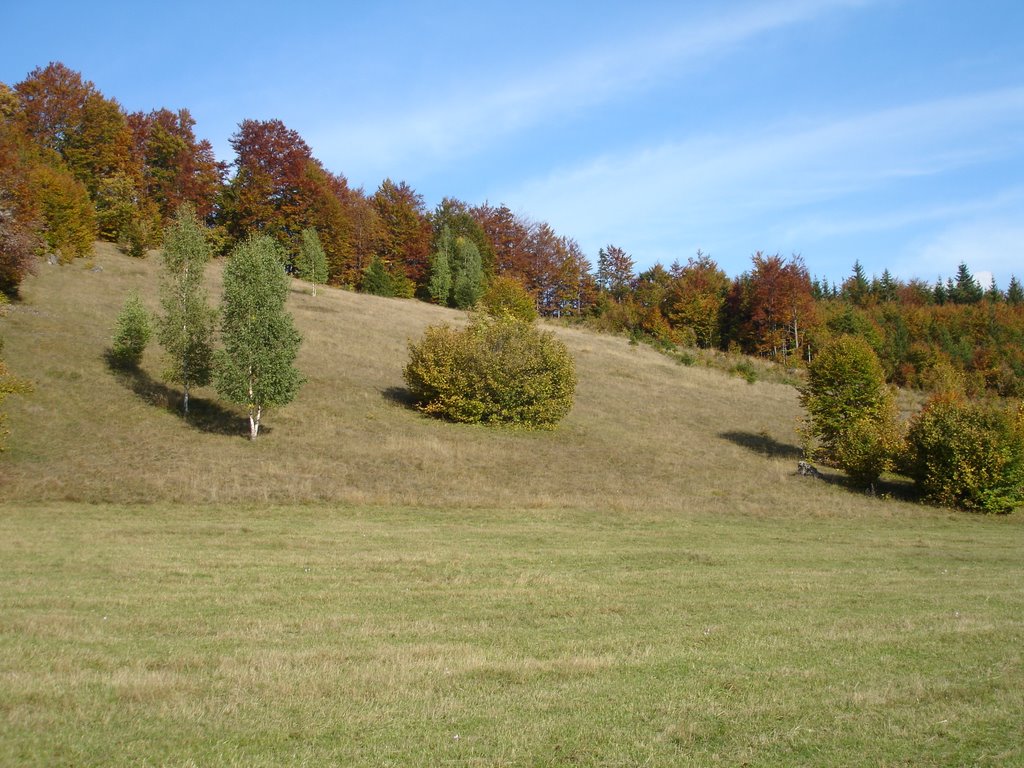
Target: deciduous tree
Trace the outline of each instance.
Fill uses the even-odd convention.
[[[614,245],[599,249],[596,278],[598,288],[609,293],[617,300],[621,301],[629,290],[634,279],[634,260],[628,255],[624,249]]]
[[[895,424],[895,404],[891,391],[886,387],[884,373],[876,354],[862,338],[842,335],[830,343],[809,363],[807,384],[801,389],[801,403],[807,409],[809,420],[804,430],[810,456],[838,465],[859,482],[869,485],[875,481],[881,472],[890,467],[898,447],[898,434]]]
[[[327,278],[327,260],[316,229],[312,227],[302,230],[302,244],[297,264],[300,277],[312,283],[312,295],[316,296],[316,285],[325,283]]]
[[[423,197],[404,181],[397,184],[390,179],[384,179],[372,199],[382,226],[382,235],[379,254],[386,262],[403,270],[408,278],[416,284],[424,284],[428,278],[431,235],[431,227],[426,217]]]
[[[696,257],[691,257],[686,264],[676,272],[669,292],[666,315],[675,332],[682,338],[692,336],[692,341],[704,349],[720,346],[725,301],[730,285],[728,277],[708,255],[698,250]]]
[[[212,368],[212,337],[216,314],[208,305],[204,285],[204,271],[210,256],[210,248],[203,227],[190,205],[183,203],[167,231],[164,249],[164,262],[161,283],[161,303],[163,314],[158,323],[159,339],[168,357],[168,365],[164,375],[167,380],[181,384],[183,388],[183,412],[188,415],[190,389],[210,383]]]
[[[247,408],[250,426],[250,440],[258,437],[264,411],[268,408],[282,406],[292,401],[304,380],[294,363],[302,340],[285,308],[289,282],[283,264],[283,253],[274,240],[265,235],[252,235],[234,248],[224,269],[224,290],[221,308],[221,337],[223,348],[216,356],[215,381],[218,392],[227,399]]]

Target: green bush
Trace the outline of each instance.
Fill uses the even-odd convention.
[[[809,420],[803,429],[808,456],[842,468],[854,480],[865,485],[871,485],[882,472],[890,468],[900,448],[900,436],[895,417],[895,403],[892,393],[885,384],[885,375],[876,353],[863,338],[851,336],[841,336],[830,341],[808,367],[807,383],[800,391],[801,402],[808,412]]]
[[[574,364],[566,347],[553,336],[511,316],[495,317],[479,314],[464,331],[444,325],[429,327],[420,343],[410,343],[410,360],[404,372],[405,380],[419,408],[427,413],[443,416],[458,422],[521,426],[533,428],[552,428],[571,410],[576,383]]]
[[[984,512],[1007,513],[1024,503],[1024,410],[1019,405],[1015,411],[1004,405],[972,402],[955,395],[938,395],[912,420],[908,435],[904,472],[913,479],[923,498],[937,504]]]
[[[531,322],[538,317],[534,299],[519,281],[509,276],[496,276],[491,281],[479,300],[480,309],[490,315],[497,317],[508,315],[526,322]]]
[[[152,329],[149,316],[138,296],[133,292],[126,301],[117,318],[111,351],[111,359],[115,365],[125,368],[134,368],[139,365],[146,346],[152,335]]]
[[[730,369],[730,372],[739,376],[745,380],[750,384],[754,384],[758,380],[758,375],[757,371],[749,360],[741,360]]]

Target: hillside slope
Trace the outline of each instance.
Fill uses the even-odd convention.
[[[156,310],[159,259],[132,260],[106,244],[97,244],[94,262],[60,267],[45,265],[23,285],[22,299],[1,323],[10,369],[36,383],[34,394],[10,399],[10,450],[0,461],[4,497],[15,500],[254,502],[333,501],[366,504],[634,510],[809,511],[836,513],[874,503],[840,487],[793,478],[799,406],[794,388],[772,383],[751,384],[716,371],[681,366],[647,348],[583,330],[555,327],[576,360],[579,382],[576,405],[567,420],[553,433],[527,433],[452,424],[424,417],[404,404],[402,373],[408,343],[434,322],[464,322],[463,314],[410,300],[385,299],[328,288],[312,298],[305,283],[294,282],[288,305],[305,340],[297,363],[308,380],[295,402],[265,416],[266,432],[253,444],[246,439],[241,412],[221,404],[211,389],[198,390],[192,424],[175,412],[177,391],[160,383],[161,350],[151,343],[138,378],[113,373],[104,362],[116,315],[129,291],[138,290],[148,308]],[[209,269],[211,303],[220,300],[220,263]]]

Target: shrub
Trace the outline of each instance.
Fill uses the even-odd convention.
[[[972,403],[957,395],[938,395],[913,419],[909,430],[904,470],[914,481],[923,498],[937,504],[984,512],[1007,513],[1024,502],[1024,410],[1019,405],[1016,410],[992,403]]]
[[[410,343],[410,360],[404,372],[405,379],[419,408],[427,413],[443,416],[458,422],[521,426],[535,428],[552,428],[571,410],[576,382],[574,364],[566,347],[551,334],[510,316],[494,317],[479,314],[464,331],[446,325],[429,327],[420,343]]]
[[[136,368],[140,363],[146,346],[152,334],[149,316],[137,295],[133,293],[127,299],[118,316],[111,352],[111,359],[115,365],[125,368]]]
[[[830,341],[808,367],[807,383],[801,390],[800,398],[809,415],[809,422],[803,429],[809,456],[839,466],[858,482],[869,485],[884,471],[890,468],[900,445],[899,433],[895,420],[895,405],[893,395],[886,385],[884,372],[876,353],[863,338],[851,336],[841,336]]]
[[[509,276],[500,275],[493,278],[479,300],[479,305],[482,311],[492,316],[499,317],[503,315],[507,315],[526,322],[531,322],[538,317],[534,299],[519,281]]]
[[[364,272],[360,286],[360,290],[364,293],[387,297],[413,298],[415,290],[415,284],[398,268],[390,269],[380,257],[375,255]]]
[[[735,374],[746,380],[748,384],[753,384],[757,381],[758,377],[757,371],[749,360],[741,360],[730,369],[730,372]]]

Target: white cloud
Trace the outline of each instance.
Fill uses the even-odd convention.
[[[559,231],[571,232],[589,252],[611,240],[642,252],[648,242],[698,242],[706,234],[720,243],[738,235],[761,237],[768,232],[784,240],[812,234],[799,228],[817,228],[819,236],[842,234],[843,229],[903,227],[916,217],[922,221],[969,210],[973,203],[960,201],[943,210],[899,211],[881,209],[860,221],[815,219],[807,211],[815,206],[868,192],[884,191],[1019,154],[1024,148],[1024,88],[1010,88],[927,102],[821,122],[767,126],[755,133],[693,138],[624,154],[603,156],[574,168],[562,169],[514,188],[496,191],[494,198],[531,211],[541,211]],[[1007,192],[1009,203],[1020,202],[1020,190]],[[643,253],[649,259],[667,260],[664,253]]]
[[[945,277],[954,276],[960,263],[966,264],[985,289],[994,275],[999,286],[1005,290],[1012,274],[1024,279],[1024,225],[1019,211],[1015,218],[997,218],[981,219],[945,228],[929,237],[924,243],[911,249],[898,266],[900,275],[916,275],[931,279],[939,274]]]
[[[356,123],[324,124],[307,134],[318,155],[328,162],[358,146],[358,158],[345,157],[346,168],[361,164],[377,167],[402,166],[408,173],[411,162],[427,159],[432,163],[477,152],[511,135],[550,120],[649,86],[667,76],[677,76],[688,63],[723,53],[758,36],[808,21],[831,11],[874,4],[880,0],[783,0],[758,4],[700,20],[687,19],[683,23],[614,45],[602,40],[600,47],[557,61],[546,61],[532,72],[492,87],[493,72],[478,75],[478,80],[451,88],[446,99],[430,93],[430,102],[417,107],[373,116]]]

